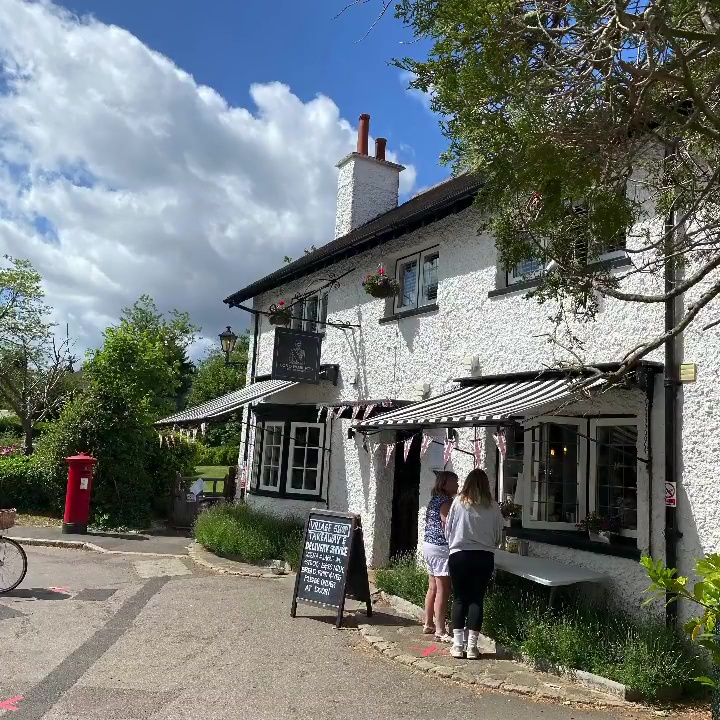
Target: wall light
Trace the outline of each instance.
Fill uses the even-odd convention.
[[[465,372],[469,375],[477,374],[480,368],[479,356],[475,355],[466,355],[463,361],[463,365]]]

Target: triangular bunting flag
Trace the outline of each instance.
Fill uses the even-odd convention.
[[[386,447],[385,464],[386,468],[388,465],[394,449],[394,444],[388,444]]]
[[[499,429],[497,433],[493,435],[493,437],[500,453],[500,454],[503,459],[507,456],[507,451],[506,438],[504,430]]]
[[[430,446],[432,444],[433,440],[432,436],[423,433],[420,451],[420,457],[422,458],[425,454]]]
[[[320,423],[321,422],[321,418],[324,410],[325,410],[325,408],[321,406],[318,410],[316,423]]]
[[[407,461],[408,456],[414,439],[414,435],[404,441],[404,445],[403,449],[404,453],[404,460]]]
[[[456,444],[456,440],[454,439],[446,439],[444,448],[443,465],[445,466],[449,461]]]
[[[477,438],[474,441],[474,457],[475,463],[474,467],[477,469],[481,467],[482,453],[482,441]]]
[[[364,416],[363,414],[364,419],[370,418],[369,417],[375,408],[377,404],[369,404],[365,409]]]

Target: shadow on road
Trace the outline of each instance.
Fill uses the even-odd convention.
[[[71,594],[60,589],[55,590],[44,588],[25,588],[23,589],[16,589],[7,593],[0,595],[0,598],[29,599],[32,600],[65,600],[70,598]]]

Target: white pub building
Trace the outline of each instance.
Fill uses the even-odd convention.
[[[687,574],[701,554],[720,550],[720,423],[717,418],[720,357],[717,335],[700,329],[714,318],[708,307],[678,342],[641,363],[621,388],[592,384],[578,393],[576,377],[558,370],[558,350],[542,336],[552,330],[548,310],[524,296],[540,269],[526,264],[508,269],[500,266],[492,236],[478,232],[480,217],[472,202],[481,184],[470,175],[457,176],[398,205],[400,165],[385,160],[385,140],[377,139],[375,156],[368,154],[369,116],[361,116],[357,151],[340,160],[335,239],[229,296],[225,303],[252,312],[247,388],[162,421],[179,427],[217,420],[244,408],[240,458],[250,504],[276,512],[304,516],[313,506],[361,514],[369,566],[382,566],[397,554],[416,551],[435,471],[447,466],[462,478],[478,461],[488,472],[498,500],[511,499],[521,507],[521,527],[508,528],[508,534],[529,541],[529,554],[606,574],[611,594],[627,608],[639,607],[649,582],[638,561],[642,554],[666,559]],[[665,307],[633,308],[606,298],[595,322],[575,329],[584,340],[587,365],[610,370],[636,342],[664,331]],[[611,543],[593,541],[575,525],[590,513],[614,517],[620,526]],[[362,282],[379,268],[399,282],[399,294],[388,298],[371,297]],[[621,269],[630,262],[622,246],[592,260]],[[698,370],[695,383],[678,382],[682,363]],[[314,362],[316,371],[311,383],[291,371]],[[272,323],[289,310],[288,327]],[[277,333],[286,335],[285,347],[275,346]]]

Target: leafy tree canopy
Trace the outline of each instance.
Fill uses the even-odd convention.
[[[629,303],[661,304],[695,287],[698,297],[680,313],[671,335],[678,334],[720,293],[720,281],[715,271],[720,265],[720,1],[716,0],[622,0],[618,2],[534,0],[400,0],[396,13],[421,39],[433,42],[427,59],[402,58],[395,63],[413,74],[412,87],[430,94],[433,109],[443,115],[442,127],[450,143],[445,158],[457,171],[474,170],[486,180],[479,201],[493,231],[502,261],[509,268],[529,257],[544,267],[552,261],[557,271],[545,273],[535,295],[540,301],[559,300],[558,328],[566,318],[594,319],[599,297],[610,296]],[[606,248],[620,246],[626,236],[631,268],[616,274],[593,263]],[[628,350],[627,363],[631,365],[666,340],[661,333]],[[667,291],[662,282],[667,265],[684,270],[684,278]],[[635,275],[651,279],[642,292],[631,292],[624,280]],[[660,219],[643,225],[649,214]]]
[[[231,362],[240,364],[229,367],[225,365],[225,354],[219,349],[212,349],[197,365],[187,402],[188,407],[193,407],[240,389],[245,386],[246,371],[249,342],[249,335],[246,333],[238,338],[235,351],[230,358]]]

